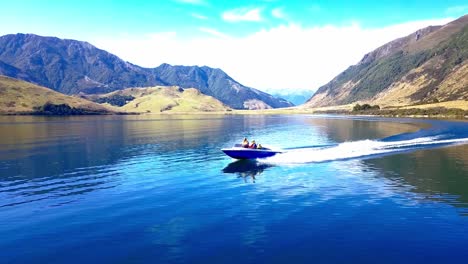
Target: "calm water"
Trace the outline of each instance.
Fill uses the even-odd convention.
[[[468,249],[468,123],[381,119],[347,119],[335,117],[299,116],[178,116],[160,117],[110,116],[55,118],[33,117],[0,117],[0,262],[7,263],[334,263],[466,263]],[[284,154],[256,162],[237,162],[224,155],[219,149],[239,142],[245,136],[262,144],[289,150]]]

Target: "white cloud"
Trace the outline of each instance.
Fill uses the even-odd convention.
[[[237,8],[239,9],[235,9],[227,11],[222,14],[222,18],[226,21],[230,22],[249,21],[257,22],[262,21],[261,13],[261,9],[259,8],[250,9],[246,8]]]
[[[201,27],[198,29],[203,32],[207,33],[213,36],[220,38],[231,38],[230,36],[221,32],[211,28]]]
[[[198,19],[203,20],[207,20],[208,18],[209,17],[200,14],[194,13],[192,13],[191,16]]]
[[[169,41],[176,41],[177,33],[172,31],[168,31],[170,32],[162,32],[149,34],[144,37],[150,42],[161,42],[163,43]],[[127,35],[123,37],[132,37],[127,34]]]
[[[284,19],[285,17],[285,15],[282,9],[283,8],[276,8],[271,11],[272,16],[279,19]]]
[[[260,89],[315,89],[329,81],[342,71],[351,65],[356,64],[365,54],[386,43],[397,38],[405,36],[421,28],[431,25],[439,25],[447,23],[452,19],[417,21],[380,28],[364,28],[357,23],[341,26],[304,27],[294,24],[284,25],[274,28],[257,32],[244,37],[230,37],[226,34],[210,28],[198,28],[207,34],[187,40],[173,32],[167,32],[143,36],[123,36],[119,38],[105,39],[96,39],[90,42],[101,48],[113,53],[126,60],[138,65],[146,67],[155,67],[163,63],[167,63],[175,65],[205,65],[215,68],[220,68],[236,80],[245,85]]]

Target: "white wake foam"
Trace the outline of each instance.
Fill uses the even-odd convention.
[[[433,145],[443,145],[468,143],[468,138],[450,139],[438,139],[438,137],[424,137],[415,139],[389,142],[373,140],[365,140],[349,142],[345,142],[333,147],[313,148],[309,148],[293,150],[264,159],[260,162],[271,164],[290,164],[307,163],[320,162],[349,159],[390,153],[395,152],[395,153],[423,147],[427,147]]]

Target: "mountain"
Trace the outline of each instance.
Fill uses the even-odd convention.
[[[431,26],[417,31],[407,36],[388,43],[365,55],[359,63],[350,67],[318,90],[306,103],[305,107],[315,107],[341,105],[359,102],[366,102],[383,106],[398,106],[457,100],[468,100],[468,14],[444,26]]]
[[[47,88],[38,86],[34,84],[4,76],[0,76],[0,114],[32,113],[37,112],[48,104],[51,105],[66,105],[66,108],[73,108],[77,112],[89,114],[99,114],[114,113],[113,108],[104,106],[84,99],[65,95]]]
[[[242,85],[234,80],[220,69],[215,69],[204,66],[203,67],[191,66],[172,66],[168,64],[163,64],[153,70],[154,74],[163,85],[172,86],[179,86],[183,88],[197,88],[203,93],[214,97],[227,105],[237,109],[261,109],[287,107],[292,106],[291,103],[281,98],[276,98],[267,93],[251,88]]]
[[[198,90],[193,88],[183,89],[176,86],[169,87],[155,86],[157,87],[137,88],[129,88],[112,92],[107,94],[84,95],[80,95],[80,97],[99,103],[110,104],[122,111],[128,112],[147,113],[176,112],[221,112],[228,111],[231,109],[215,98],[203,94]]]
[[[13,77],[33,82],[65,94],[75,94],[84,93],[88,94],[105,93],[132,87],[147,87],[159,85],[168,86],[179,86],[183,88],[195,88],[207,95],[213,96],[228,106],[239,109],[260,107],[267,108],[274,108],[292,106],[285,100],[276,98],[263,92],[242,85],[234,80],[221,70],[207,67],[189,66],[172,66],[168,64],[163,64],[155,68],[144,68],[124,61],[117,57],[86,42],[52,37],[44,37],[31,34],[12,34],[0,37],[0,73]]]

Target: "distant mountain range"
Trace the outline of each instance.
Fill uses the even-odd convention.
[[[282,98],[294,104],[295,105],[300,105],[305,103],[314,93],[314,91],[310,90],[303,90],[283,89],[279,89],[281,90],[276,89],[272,90],[264,90],[265,92],[274,96],[275,97]]]
[[[419,30],[408,36],[392,41],[365,55],[359,63],[350,67],[318,90],[308,101],[304,106],[311,107],[341,105],[359,102],[363,102],[383,106],[399,106],[457,100],[468,100],[468,14],[444,26],[432,26]]]
[[[196,88],[206,95],[212,96],[232,108],[243,109],[276,108],[293,106],[290,102],[280,98],[276,98],[264,92],[244,86],[234,80],[221,70],[207,67],[189,66],[174,66],[167,64],[163,64],[155,68],[144,68],[124,61],[117,57],[86,42],[52,37],[44,37],[31,34],[15,34],[0,36],[0,74],[34,83],[65,94],[87,94],[106,93],[132,87],[171,86],[178,86],[182,88]]]

